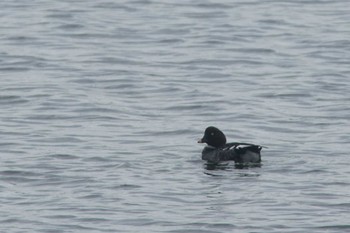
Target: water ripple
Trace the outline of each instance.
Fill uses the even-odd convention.
[[[348,230],[348,192],[349,110],[349,14],[342,0],[307,1],[303,0],[265,1],[204,1],[180,2],[143,0],[101,1],[35,1],[4,1],[0,3],[3,14],[0,61],[0,137],[0,187],[1,193],[0,232],[59,232],[66,231],[117,232],[321,232],[343,232]],[[261,166],[240,167],[231,162],[213,166],[200,160],[202,145],[195,143],[209,124],[223,129],[229,141],[244,141],[264,145]]]

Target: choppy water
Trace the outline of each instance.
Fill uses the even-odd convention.
[[[350,6],[346,0],[221,1],[106,1],[7,1],[0,2],[1,25],[0,53],[0,232],[196,232],[349,232],[350,190],[349,186],[350,116]],[[263,165],[259,168],[237,169],[231,164],[209,168],[200,160],[201,146],[196,143],[207,125],[215,125],[225,132],[229,141],[251,142],[267,146],[262,155]]]

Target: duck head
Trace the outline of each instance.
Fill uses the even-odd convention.
[[[210,146],[217,147],[215,148],[223,147],[226,143],[226,138],[223,132],[218,129],[218,128],[211,126],[209,127],[207,127],[204,133],[204,134],[203,138],[198,141],[198,143],[206,143]]]

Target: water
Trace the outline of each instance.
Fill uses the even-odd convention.
[[[208,232],[350,232],[349,216],[350,200],[349,182],[350,118],[350,54],[349,3],[341,0],[270,1],[136,1],[5,1],[1,1],[0,74],[0,206],[0,232]],[[263,165],[259,168],[237,169],[230,163],[217,167],[210,167],[200,160],[202,146],[196,143],[208,125],[216,126],[224,131],[230,141],[250,142],[267,146],[262,153]]]

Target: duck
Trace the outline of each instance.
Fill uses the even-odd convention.
[[[217,128],[213,126],[210,126],[205,129],[204,136],[198,140],[198,143],[205,143],[207,144],[202,151],[202,160],[205,160],[209,162],[216,163],[223,161],[227,161],[232,160],[238,164],[245,164],[252,163],[259,164],[261,161],[261,154],[262,146],[248,143],[240,143],[238,142],[226,143],[226,136],[222,131]]]

